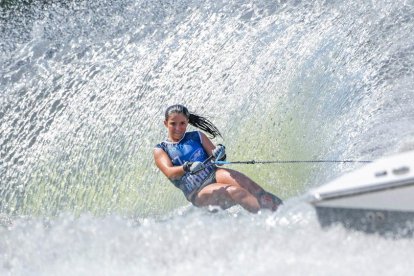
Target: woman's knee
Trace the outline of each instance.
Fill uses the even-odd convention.
[[[258,201],[257,198],[246,189],[237,186],[233,186],[228,189],[230,196],[235,203],[240,205],[247,210],[253,213],[257,213],[260,209],[260,206]]]
[[[242,200],[247,197],[251,196],[251,195],[248,190],[238,186],[230,186],[227,188],[227,192],[232,199],[238,202]]]

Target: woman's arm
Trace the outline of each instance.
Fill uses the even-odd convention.
[[[210,157],[212,154],[212,152],[215,148],[216,147],[212,142],[204,133],[200,132],[201,136],[201,140],[203,147]]]
[[[185,173],[183,166],[173,166],[173,165],[170,159],[165,151],[160,148],[155,148],[154,151],[154,158],[156,165],[164,174],[167,178],[172,179],[177,179],[184,175]]]

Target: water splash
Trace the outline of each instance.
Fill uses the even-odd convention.
[[[256,165],[236,167],[285,199],[285,205],[275,213],[248,214],[236,207],[224,212],[213,213],[189,206],[180,194],[153,165],[151,148],[164,137],[162,112],[170,104],[183,103],[193,110],[210,117],[223,133],[228,151],[229,159],[370,159],[412,147],[414,134],[413,51],[414,6],[408,1],[381,2],[293,1],[190,1],[99,0],[95,1],[31,1],[32,5],[18,4],[8,9],[0,8],[0,267],[0,274],[84,275],[89,274],[122,275],[140,274],[161,275],[211,274],[240,275],[282,274],[289,275],[352,275],[405,274],[411,270],[412,239],[397,240],[347,231],[339,226],[323,230],[318,225],[314,211],[301,197],[308,189],[351,169],[356,165],[345,164],[260,166]]]
[[[208,115],[221,128],[232,159],[282,159],[353,158],[370,159],[398,150],[413,133],[412,87],[414,57],[412,49],[413,7],[406,3],[329,3],[321,0],[311,4],[298,1],[225,3],[189,1],[155,3],[151,1],[93,1],[80,1],[69,3],[38,3],[1,11],[3,23],[1,49],[1,139],[1,211],[8,214],[56,214],[63,211],[78,213],[89,211],[98,214],[117,212],[134,215],[164,214],[186,202],[152,165],[152,147],[163,138],[162,113],[167,105],[179,102],[200,113]],[[321,166],[317,165],[268,167],[255,165],[239,168],[270,190],[285,198],[302,194],[309,187],[315,186],[353,167],[342,165]]]

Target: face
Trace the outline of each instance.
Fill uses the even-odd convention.
[[[172,113],[164,123],[168,131],[168,137],[171,141],[176,142],[180,140],[182,138],[186,131],[188,124],[188,118],[182,114],[180,113]]]

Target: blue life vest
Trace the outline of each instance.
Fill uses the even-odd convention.
[[[171,160],[174,166],[182,166],[186,161],[191,162],[197,161],[204,162],[209,156],[202,146],[201,135],[199,131],[193,131],[191,132],[186,132],[180,141],[176,142],[173,142],[165,140],[155,146],[164,150]],[[185,173],[180,179],[169,179],[177,188],[181,189],[188,200],[191,201],[191,196],[203,186],[215,176],[216,166],[210,162],[206,163],[206,168],[195,174]]]

